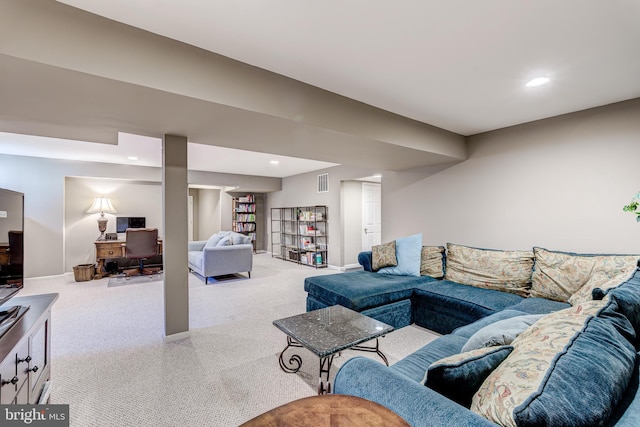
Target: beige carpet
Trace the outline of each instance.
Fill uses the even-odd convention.
[[[189,275],[191,338],[172,343],[163,342],[163,306],[161,281],[131,284],[126,286],[107,287],[108,279],[74,283],[73,274],[27,280],[21,295],[57,292],[60,296],[52,311],[52,403],[70,404],[71,426],[236,426],[270,409],[299,398],[315,395],[318,383],[318,358],[302,349],[303,367],[297,374],[287,374],[278,367],[278,356],[286,342],[285,335],[272,325],[272,320],[305,312],[304,278],[311,275],[336,274],[334,270],[312,268],[272,258],[267,254],[254,255],[254,268],[251,277],[228,278],[206,286],[200,278]],[[393,332],[381,340],[381,347],[392,364],[437,336],[415,325]],[[376,358],[375,354],[347,351],[333,361],[332,377],[344,361],[357,355]]]

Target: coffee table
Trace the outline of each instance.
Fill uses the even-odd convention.
[[[298,427],[302,426],[329,427],[337,426],[344,427],[409,427],[408,423],[398,415],[387,408],[374,402],[353,395],[329,395],[306,397],[286,404],[271,410],[252,419],[241,425],[240,427]]]
[[[318,394],[331,393],[331,384],[329,379],[331,366],[335,355],[343,350],[349,349],[361,351],[374,352],[379,355],[388,367],[388,360],[379,347],[378,337],[393,331],[393,327],[344,307],[336,305],[273,321],[273,324],[287,335],[287,345],[279,355],[279,363],[282,370],[288,373],[297,373],[301,367],[303,359],[297,354],[293,354],[286,360],[285,353],[291,348],[306,348],[320,358],[319,381]],[[375,339],[375,346],[364,346],[359,344]]]

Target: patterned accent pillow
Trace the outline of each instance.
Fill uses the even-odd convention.
[[[601,294],[611,289],[616,287],[625,282],[633,276],[637,268],[636,266],[631,266],[621,273],[611,278],[608,277],[606,273],[600,271],[593,274],[586,284],[584,285],[567,300],[571,305],[575,305],[598,298],[593,298],[593,290],[598,289]]]
[[[494,347],[486,347],[446,357],[431,364],[428,369],[423,382],[426,386],[469,409],[473,395],[487,377],[513,350],[513,346],[496,346]]]
[[[567,302],[572,295],[594,278],[594,288],[599,286],[598,282],[603,283],[614,277],[624,273],[638,264],[638,255],[590,255],[551,251],[534,246],[535,262],[535,267],[532,278],[531,296],[549,299],[563,302]]]
[[[397,266],[396,245],[395,240],[389,242],[378,245],[372,247],[372,270],[375,271],[379,270],[381,268],[393,266]]]
[[[576,337],[585,327],[585,323],[608,303],[601,301],[592,301],[549,314],[539,320],[517,337],[512,343],[514,349],[507,359],[487,377],[472,399],[471,410],[500,425],[519,425],[514,414],[524,404],[531,401],[533,394],[540,395],[548,384],[550,372],[560,373],[556,367],[560,354],[567,351]],[[573,366],[563,375],[575,377],[577,371],[586,369],[585,367]],[[590,386],[576,384],[577,391],[588,387],[599,389],[596,385]],[[603,369],[609,369],[608,364],[604,363]],[[579,404],[587,405],[576,398]],[[548,410],[553,411],[555,407]]]
[[[444,256],[445,248],[442,246],[422,246],[421,255],[420,276],[430,276],[437,279],[444,277]]]
[[[459,283],[482,288],[504,291],[524,296],[528,296],[531,283],[531,278],[533,266],[533,251],[504,251],[474,248],[455,244],[447,243],[447,265],[445,279]]]

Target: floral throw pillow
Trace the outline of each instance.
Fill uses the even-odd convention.
[[[440,278],[444,277],[444,258],[445,248],[442,246],[423,246],[421,252],[421,256],[420,275],[427,275],[436,278]]]
[[[389,267],[397,266],[396,245],[395,240],[389,242],[378,245],[372,247],[372,270],[376,271],[382,268]]]

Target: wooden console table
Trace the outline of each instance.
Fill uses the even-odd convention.
[[[105,260],[119,258],[124,258],[125,256],[126,241],[120,240],[103,240],[101,241],[95,241],[96,257],[97,265],[95,278],[103,278]],[[162,255],[162,240],[158,238],[158,255]]]

